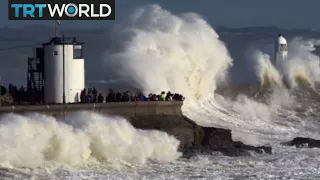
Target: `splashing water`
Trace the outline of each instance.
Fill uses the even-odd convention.
[[[249,144],[260,145],[266,143],[286,140],[298,135],[319,138],[318,128],[320,125],[307,115],[302,117],[292,109],[302,106],[288,90],[278,86],[266,103],[262,103],[246,95],[239,95],[234,101],[213,92],[220,83],[226,83],[227,71],[233,62],[225,46],[215,31],[199,16],[193,13],[175,15],[163,9],[157,5],[149,5],[137,9],[127,20],[116,26],[112,35],[115,41],[113,49],[106,52],[106,63],[131,85],[142,90],[146,93],[151,92],[155,93],[165,90],[181,93],[187,97],[187,101],[183,107],[184,114],[200,124],[229,128],[233,130],[233,138]],[[65,122],[58,122],[53,118],[42,115],[30,115],[26,116],[8,115],[1,118],[0,135],[0,165],[8,167],[38,167],[51,160],[75,166],[80,166],[89,162],[91,158],[103,162],[137,164],[145,164],[150,158],[158,161],[171,162],[181,155],[176,151],[179,143],[175,138],[159,131],[145,131],[135,130],[124,118],[107,117],[96,114],[82,112],[68,117]],[[248,179],[294,177],[305,179],[312,177],[319,172],[319,152],[315,150],[297,150],[293,148],[284,149],[278,145],[274,155],[268,155],[234,158],[219,156],[205,158],[176,161],[168,164],[148,163],[149,166],[135,169],[118,172],[94,169],[86,173],[85,177],[105,179],[112,178],[135,179],[172,179],[205,178],[212,179],[218,177],[241,179]],[[260,79],[262,84],[281,84],[282,74],[288,75],[294,84],[296,76],[306,77],[310,82],[316,82],[320,71],[318,66],[319,58],[311,54],[310,49],[318,42],[295,39],[289,45],[289,60],[284,72],[278,72],[271,63],[269,55],[257,51],[253,54],[256,60],[255,73]],[[81,179],[81,172],[67,174],[70,178]],[[66,179],[63,173],[58,173]]]
[[[137,9],[131,18],[116,27],[112,36],[118,39],[124,39],[118,47],[121,49],[107,53],[107,63],[114,69],[130,84],[146,93],[152,92],[152,93],[171,90],[170,91],[181,93],[189,99],[198,99],[215,91],[217,81],[221,82],[225,80],[228,67],[232,65],[232,60],[225,46],[220,40],[216,32],[211,28],[209,24],[202,19],[197,14],[189,13],[178,15],[174,15],[157,5],[150,5],[143,8]]]
[[[305,40],[301,38],[295,38],[289,42],[289,52],[287,61],[285,61],[283,68],[283,72],[278,72],[271,62],[270,56],[259,51],[255,54],[255,58],[257,62],[258,68],[257,73],[263,86],[264,85],[269,83],[274,84],[283,84],[282,79],[283,77],[291,88],[295,87],[302,83],[309,84],[312,86],[316,83],[320,81],[320,58],[311,52],[315,49],[314,46],[319,45],[320,41],[314,40]]]
[[[257,62],[256,63],[256,73],[260,79],[261,86],[263,87],[276,86],[280,86],[282,85],[281,81],[281,77],[279,73],[275,67],[273,65],[270,60],[270,56],[259,51],[256,51],[254,54],[254,58]]]
[[[295,110],[309,107],[313,112],[316,105],[310,107],[311,103],[301,99],[306,97],[296,97],[296,94],[285,88],[282,80],[284,75],[289,81],[292,88],[297,86],[300,81],[308,82],[313,84],[319,81],[319,57],[311,53],[312,47],[317,44],[317,41],[313,41],[297,39],[293,39],[290,48],[288,60],[284,66],[284,72],[279,72],[271,62],[269,55],[258,51],[252,53],[255,66],[255,71],[260,80],[261,88],[257,88],[257,92],[261,91],[264,87],[273,87],[273,91],[265,102],[261,102],[254,96],[258,93],[249,94],[240,94],[235,100],[230,100],[226,97],[218,95],[210,96],[199,102],[195,102],[187,103],[184,108],[184,113],[192,119],[197,119],[197,123],[209,126],[212,125],[220,127],[229,128],[233,130],[233,138],[254,145],[261,143],[275,142],[287,140],[297,136],[319,137],[319,133],[312,127],[320,127],[318,123],[307,122],[307,119],[313,119],[312,117],[304,116]],[[312,99],[317,97],[316,93],[306,99]],[[246,88],[248,93],[252,86],[248,85]],[[236,86],[231,90],[235,91],[239,90]],[[309,94],[306,92],[301,94]]]
[[[203,125],[211,125],[229,128],[238,131],[261,133],[271,134],[272,138],[276,139],[280,136],[275,134],[282,130],[284,137],[292,137],[285,133],[293,134],[299,131],[295,128],[287,127],[285,123],[279,123],[278,114],[291,115],[290,112],[283,112],[282,107],[292,105],[292,96],[288,95],[288,91],[282,90],[282,72],[278,72],[271,63],[270,56],[257,51],[253,55],[256,62],[255,71],[263,84],[276,84],[279,89],[269,100],[267,104],[260,103],[247,96],[238,97],[235,101],[230,101],[224,97],[220,97],[213,94],[219,83],[226,83],[228,70],[232,65],[232,60],[223,42],[219,40],[217,33],[198,15],[190,13],[175,15],[163,9],[157,5],[149,5],[138,9],[134,12],[132,17],[116,26],[111,36],[118,40],[121,36],[122,41],[117,41],[114,49],[106,53],[106,64],[118,72],[118,74],[130,84],[146,92],[156,93],[165,90],[181,93],[187,97],[183,109],[183,114]],[[310,54],[310,61],[314,61],[307,48],[303,49],[294,44],[289,50],[297,48],[297,54],[293,54],[289,59],[302,59]],[[254,122],[254,126],[247,122]]]
[[[295,97],[286,89],[282,89],[281,74],[297,74],[290,71],[278,72],[271,63],[268,55],[257,52],[254,55],[256,59],[256,72],[262,84],[281,84],[266,102],[262,103],[249,96],[243,95],[238,96],[236,100],[232,100],[214,93],[218,84],[226,82],[228,68],[232,66],[232,61],[226,48],[214,30],[198,15],[191,13],[175,15],[163,9],[157,5],[150,5],[136,10],[132,17],[116,27],[112,35],[115,39],[116,49],[111,50],[106,53],[106,62],[112,69],[117,70],[120,76],[133,86],[142,90],[146,93],[151,92],[155,93],[165,90],[169,90],[181,93],[188,98],[183,107],[183,113],[190,118],[203,125],[223,127],[232,129],[234,139],[243,141],[248,144],[259,145],[266,143],[276,143],[299,135],[303,136],[320,137],[317,127],[320,127],[319,122],[312,122],[312,117],[300,118],[293,109],[302,104],[295,102]],[[191,160],[185,164],[179,161],[169,165],[150,165],[148,173],[138,170],[145,175],[133,176],[137,179],[185,179],[206,178],[210,179],[221,177],[227,179],[267,179],[274,178],[279,179],[299,177],[312,179],[318,170],[319,160],[314,158],[319,152],[309,155],[308,153],[291,148],[284,149],[278,146],[274,146],[276,150],[272,156],[231,158],[215,156],[213,160],[199,160],[206,165],[200,166],[197,161]],[[313,79],[319,69],[312,70],[313,66],[312,62],[316,62],[317,57],[312,57],[309,50],[299,48],[299,53],[288,58],[296,62],[294,59],[306,60],[304,54],[311,58],[303,72],[303,76]],[[126,179],[122,173],[115,176]],[[292,64],[286,66],[291,69]],[[312,168],[307,167],[310,162]],[[292,66],[298,68],[298,64]],[[133,177],[132,173],[127,177]]]
[[[74,166],[80,166],[88,163],[90,159],[95,159],[102,162],[119,163],[126,163],[134,165],[141,165],[147,162],[148,159],[164,162],[173,161],[181,155],[177,150],[178,149],[179,141],[163,132],[155,131],[147,131],[137,130],[123,118],[115,117],[108,117],[88,112],[82,112],[68,116],[64,122],[59,121],[55,118],[37,114],[32,114],[25,116],[11,114],[1,117],[0,126],[0,165],[6,167],[36,167],[44,165],[47,161],[53,161]]]

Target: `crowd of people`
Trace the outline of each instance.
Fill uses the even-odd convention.
[[[157,95],[158,94],[154,94],[150,93],[147,97],[141,93],[137,94],[126,91],[124,93],[116,92],[114,92],[111,88],[105,98],[100,92],[99,95],[97,91],[94,87],[93,89],[88,89],[88,93],[86,89],[82,90],[80,97],[82,103],[98,103],[107,102],[105,103],[112,102],[126,102],[133,101],[131,102],[140,101],[174,101],[172,100],[179,101],[184,101],[185,98],[180,94],[175,93],[175,94],[171,93],[170,91],[166,93],[164,91]]]
[[[20,86],[20,88],[11,84],[7,87],[1,86],[1,96],[2,102],[5,101],[5,103],[16,104],[30,104],[27,102],[33,102],[38,104],[43,102],[43,95],[41,92],[28,90],[24,86]]]
[[[107,102],[105,103],[114,102],[122,102],[153,101],[183,101],[185,98],[180,94],[168,92],[162,92],[159,94],[150,94],[146,96],[141,93],[136,93],[128,91],[122,93],[120,92],[114,92],[111,88],[108,93],[105,97],[94,88],[81,90],[80,99],[81,103],[100,103]],[[43,100],[44,96],[43,92],[37,92],[30,90],[22,86],[19,88],[11,84],[7,87],[1,86],[1,94],[2,104],[43,104]]]

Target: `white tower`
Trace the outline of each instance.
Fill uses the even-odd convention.
[[[282,69],[282,68],[284,61],[286,61],[288,53],[287,41],[286,40],[282,35],[283,34],[279,34],[279,35],[276,41],[275,46],[275,62],[277,69]]]
[[[44,99],[45,103],[64,103],[64,99],[66,103],[75,103],[80,101],[80,96],[81,92],[85,87],[85,71],[82,47],[83,43],[78,43],[75,38],[53,37],[50,42],[43,44],[44,54]]]

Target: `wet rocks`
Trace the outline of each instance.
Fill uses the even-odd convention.
[[[294,146],[298,148],[304,148],[302,147],[309,148],[320,148],[320,140],[316,140],[311,138],[299,137],[294,138],[292,141],[282,143],[282,145],[290,146]]]
[[[184,153],[185,157],[191,156],[197,153],[202,153],[209,154],[215,151],[220,152],[225,155],[230,156],[238,156],[249,155],[249,150],[259,154],[264,153],[271,154],[272,150],[271,147],[261,146],[262,147],[257,147],[246,145],[241,142],[236,142],[232,140],[231,130],[212,127],[203,127],[196,124],[196,123],[184,116],[172,116],[164,115],[162,116],[147,116],[133,117],[129,120],[134,127],[139,129],[143,129],[150,130],[152,129],[166,132],[171,135],[175,136],[180,141],[180,145],[179,150]]]
[[[204,136],[201,142],[201,145],[200,149],[205,152],[218,151],[228,156],[244,156],[249,155],[249,151],[252,151],[259,154],[266,153],[271,154],[272,149],[269,147],[264,146],[258,147],[253,146],[244,144],[245,143],[233,141],[232,138],[231,130],[211,127],[201,127],[204,133]]]

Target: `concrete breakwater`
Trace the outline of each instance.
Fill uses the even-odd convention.
[[[0,114],[13,113],[21,114],[30,113],[40,113],[56,117],[59,120],[64,120],[68,113],[73,113],[79,111],[91,111],[97,113],[108,115],[123,116],[137,129],[152,130],[158,130],[163,131],[177,138],[180,142],[179,151],[183,152],[185,156],[193,155],[199,153],[210,153],[213,151],[218,151],[229,156],[235,156],[248,155],[248,151],[253,151],[259,153],[271,153],[271,147],[267,147],[263,146],[259,147],[249,146],[239,142],[233,142],[232,137],[231,130],[211,127],[204,127],[200,126],[193,121],[183,115],[181,110],[183,103],[182,101],[158,101],[156,102],[136,102],[85,104],[68,104],[64,105],[60,104],[50,105],[36,105],[4,106],[0,107]]]
[[[106,103],[102,103],[68,104],[38,105],[28,105],[6,106],[0,106],[0,114],[9,113],[16,113],[20,114],[29,113],[39,113],[53,116],[58,118],[62,118],[68,113],[79,111],[90,111],[99,113],[103,114],[124,116],[128,118],[138,116],[161,115],[182,115],[181,106],[182,108],[183,102],[181,101],[157,101],[153,102],[128,102]]]

